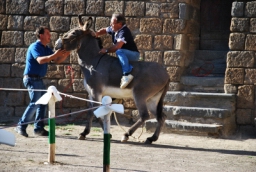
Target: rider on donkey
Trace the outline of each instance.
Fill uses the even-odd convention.
[[[113,14],[111,19],[110,26],[106,28],[103,28],[99,30],[95,33],[97,37],[104,34],[109,33],[112,37],[113,44],[112,46],[108,48],[104,48],[100,50],[100,53],[108,53],[115,52],[118,58],[121,65],[122,66],[123,76],[121,80],[120,88],[124,88],[132,81],[133,77],[130,73],[131,73],[133,66],[129,64],[129,61],[135,61],[139,60],[139,55],[140,55],[130,30],[129,29],[126,25],[125,21],[125,17],[121,14],[114,13],[116,14]]]

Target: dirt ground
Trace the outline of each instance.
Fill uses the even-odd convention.
[[[152,135],[152,133],[143,132],[139,142],[131,136],[129,142],[125,143],[120,142],[121,137],[124,132],[118,125],[111,125],[111,132],[112,136],[111,145],[111,152],[110,167],[112,172],[154,172],[181,171],[198,172],[202,171],[213,172],[249,172],[256,171],[256,138],[247,138],[242,135],[238,135],[236,139],[223,139],[194,136],[189,136],[174,134],[161,134],[159,140],[151,145],[145,145],[141,142],[147,137]],[[37,137],[33,135],[33,126],[31,125],[26,129],[30,137],[26,138],[15,133],[13,127],[5,129],[16,134],[16,147],[4,145],[0,145],[0,172],[24,171],[48,172],[46,171],[56,172],[60,171],[65,172],[69,172],[73,171],[80,172],[98,172],[103,171],[103,133],[97,124],[94,124],[91,132],[86,140],[77,140],[78,134],[85,128],[80,125],[70,125],[56,126],[56,153],[55,158],[56,162],[52,165],[47,164],[49,146],[47,137]],[[133,135],[137,137],[141,134],[141,128]],[[127,130],[128,126],[123,128]]]

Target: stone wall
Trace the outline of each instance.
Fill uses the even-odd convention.
[[[256,91],[255,87],[256,79],[256,66],[255,61],[256,41],[256,1],[251,1],[249,2],[233,2],[232,7],[232,13],[231,11],[232,18],[230,28],[231,31],[229,39],[229,46],[230,50],[227,56],[227,67],[225,75],[225,84],[224,88],[226,93],[233,93],[237,94],[237,109],[236,113],[238,125],[252,125],[255,117],[256,117],[255,101],[256,95],[255,97]]]
[[[81,14],[84,19],[89,16],[93,17],[95,24],[93,29],[96,30],[109,25],[112,13],[117,12],[123,13],[126,17],[128,26],[131,30],[140,52],[141,57],[147,61],[155,61],[164,65],[169,73],[171,81],[170,86],[170,90],[180,90],[180,78],[184,69],[193,59],[193,51],[198,48],[199,22],[199,16],[200,0],[132,0],[128,1],[120,0],[119,1],[113,0],[106,1],[102,0],[0,0],[0,7],[0,88],[24,88],[22,80],[25,63],[26,52],[29,45],[36,40],[34,33],[37,26],[42,25],[49,26],[52,37],[51,47],[61,34],[66,32],[77,25],[77,15]],[[76,53],[72,52],[70,56],[64,63],[57,65],[53,64],[49,65],[48,74],[44,80],[47,85],[55,85],[59,91],[81,97],[88,97],[83,87],[82,76],[77,61]],[[29,101],[28,95],[26,91],[1,91],[0,96],[0,114],[7,118],[11,116],[21,116]],[[72,99],[66,98],[63,102],[56,106],[59,110],[63,110],[70,112],[87,107],[85,102]],[[104,46],[109,46],[111,43],[110,37],[104,35],[102,38]],[[124,104],[128,108],[134,108],[134,101],[126,100]],[[72,84],[72,79],[69,67],[70,65],[74,72],[74,79]]]

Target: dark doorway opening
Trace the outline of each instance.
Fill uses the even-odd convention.
[[[230,31],[231,15],[231,9],[233,0],[201,0],[200,27],[201,28],[200,33],[200,45],[199,43],[200,50],[229,50],[228,44]]]

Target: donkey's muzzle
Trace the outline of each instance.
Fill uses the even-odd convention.
[[[62,39],[60,38],[57,40],[56,41],[54,47],[55,50],[61,49],[62,45]]]

